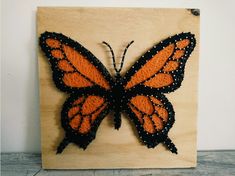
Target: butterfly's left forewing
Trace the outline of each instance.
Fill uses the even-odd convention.
[[[65,92],[69,93],[78,92],[90,92],[94,93],[97,92],[101,93],[105,91],[109,91],[112,83],[112,78],[105,67],[103,65],[94,55],[79,43],[69,38],[62,34],[53,32],[44,32],[40,37],[39,41],[42,50],[50,62],[53,73],[53,79],[58,89]]]

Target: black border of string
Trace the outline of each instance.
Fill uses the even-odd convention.
[[[112,100],[114,95],[112,95],[112,86],[115,85],[115,81],[105,67],[94,55],[79,43],[60,33],[51,32],[47,32],[42,33],[39,39],[39,43],[42,49],[49,61],[53,72],[53,79],[57,88],[71,95],[64,104],[61,113],[61,123],[66,132],[64,140],[62,141],[57,150],[58,153],[61,153],[68,143],[73,142],[77,144],[81,148],[85,149],[93,139],[95,139],[97,129],[103,119],[112,109]],[[122,103],[122,112],[126,113],[134,123],[137,129],[140,138],[147,147],[152,148],[162,142],[168,147],[171,152],[177,153],[176,147],[168,137],[168,132],[173,125],[175,120],[174,117],[174,111],[171,104],[163,94],[164,93],[169,93],[174,91],[181,86],[184,76],[184,70],[186,62],[193,50],[196,44],[196,41],[193,34],[189,33],[181,33],[168,38],[155,45],[143,55],[136,62],[127,72],[121,80],[121,84],[124,85],[129,81],[136,71],[140,69],[145,63],[161,50],[170,44],[175,44],[175,42],[185,39],[190,39],[190,44],[184,49],[185,53],[181,60],[178,70],[169,72],[173,75],[174,84],[160,88],[151,88],[140,84],[125,91],[125,97],[126,101]],[[51,50],[56,48],[51,48],[46,45],[46,39],[53,38],[59,40],[60,42],[73,48],[87,58],[100,71],[111,86],[111,90],[107,90],[97,85],[91,86],[93,87],[79,88],[79,89],[66,86],[62,83],[61,79],[63,76],[64,72],[58,69],[57,66],[58,59],[54,58],[51,54]],[[164,103],[164,107],[170,111],[169,118],[162,131],[152,134],[146,132],[127,104],[133,96],[137,95],[153,96],[159,99]],[[108,107],[103,111],[95,121],[89,133],[85,134],[79,134],[68,125],[68,121],[66,117],[68,111],[71,107],[73,101],[82,96],[86,96],[88,95],[98,95],[105,98],[108,103]],[[164,71],[161,70],[155,74],[157,74]],[[173,60],[172,55],[169,60]]]

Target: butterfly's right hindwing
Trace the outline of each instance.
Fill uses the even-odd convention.
[[[163,94],[159,94],[157,95],[148,95],[150,96],[142,95],[136,95],[132,97],[128,103],[126,111],[131,120],[133,121],[137,129],[140,138],[145,145],[149,148],[153,148],[160,143],[166,143],[172,146],[167,146],[173,153],[177,153],[177,149],[172,142],[169,143],[170,139],[168,137],[168,133],[170,129],[173,125],[175,120],[174,117],[174,112],[173,108],[171,104]]]

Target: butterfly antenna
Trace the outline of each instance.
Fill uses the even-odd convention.
[[[120,67],[118,71],[120,72],[122,69],[124,62],[125,57],[127,50],[130,46],[130,45],[134,43],[133,39],[126,47],[123,53],[121,62]]]
[[[120,65],[120,67],[118,70],[116,65],[115,56],[113,50],[109,44],[107,42],[103,41],[102,43],[104,44],[109,48],[112,55],[113,64],[114,68],[117,73],[120,73],[123,67],[125,57],[127,50],[134,41],[131,41],[126,47],[123,53]]]
[[[112,55],[113,65],[116,72],[119,72],[116,66],[115,57],[112,47],[106,42],[104,40],[102,43],[104,44],[109,48]]]

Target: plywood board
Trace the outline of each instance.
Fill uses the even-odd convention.
[[[64,131],[60,124],[60,114],[61,108],[68,95],[58,90],[53,83],[50,66],[40,49],[38,54],[40,85],[41,138],[42,160],[43,168],[50,169],[87,169],[98,168],[102,169],[117,168],[165,168],[188,167],[195,167],[197,158],[196,151],[196,140],[197,92],[198,70],[199,28],[199,17],[191,14],[191,12],[185,9],[156,9],[126,8],[55,8],[39,7],[37,13],[37,32],[39,37],[41,33],[46,31],[62,33],[76,40],[88,49],[107,67],[111,74],[114,74],[109,54],[101,42],[105,41],[111,44],[116,55],[121,57],[124,47],[133,39],[135,42],[128,51],[124,65],[123,74],[143,54],[155,44],[172,35],[183,32],[190,32],[195,34],[197,41],[197,46],[186,64],[185,77],[181,87],[176,91],[166,95],[173,105],[176,113],[175,117],[176,121],[169,133],[169,137],[173,140],[178,149],[178,155],[173,154],[160,143],[155,149],[149,149],[140,142],[137,136],[134,128],[128,117],[122,116],[122,126],[118,131],[114,130],[113,119],[109,114],[102,122],[99,128],[95,139],[88,147],[85,151],[72,144],[67,147],[62,154],[56,155],[56,150],[57,146],[64,137]]]

